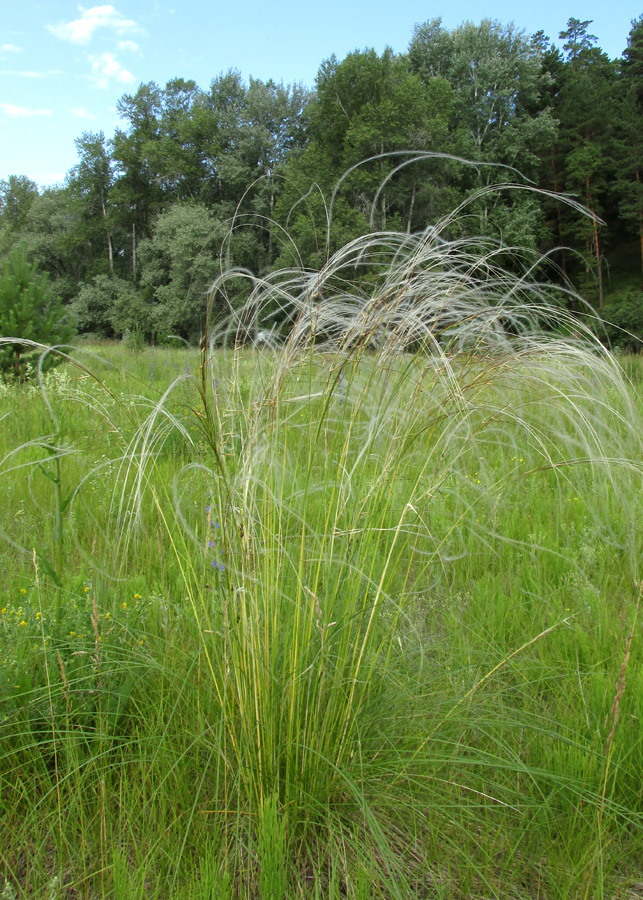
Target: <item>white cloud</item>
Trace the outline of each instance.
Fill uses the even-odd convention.
[[[12,44],[6,43],[0,46],[0,53],[14,53],[21,52],[22,48]]]
[[[51,116],[52,114],[51,110],[45,109],[31,109],[23,107],[19,107],[13,104],[5,102],[0,102],[0,111],[4,112],[6,116],[19,117],[46,116]]]
[[[135,21],[124,17],[112,5],[103,5],[85,9],[79,6],[81,14],[80,18],[53,26],[48,24],[48,29],[59,38],[78,44],[88,44],[95,31],[100,28],[108,28],[114,30],[117,34],[122,35],[127,33],[140,31],[139,27]]]
[[[71,108],[70,110],[72,114],[82,119],[95,120],[96,116],[92,114],[86,109],[83,106],[78,108]]]
[[[139,46],[136,42],[129,40],[119,42],[119,49],[122,51],[126,50],[130,50],[134,52],[139,52]]]
[[[107,52],[98,55],[89,57],[91,63],[93,75],[91,76],[98,86],[102,88],[106,88],[111,80],[127,84],[135,80],[133,75],[121,65],[111,53]]]
[[[51,69],[44,72],[24,70],[4,70],[0,71],[0,74],[4,76],[10,76],[35,79],[42,78],[47,78],[58,75],[60,74],[60,70]]]

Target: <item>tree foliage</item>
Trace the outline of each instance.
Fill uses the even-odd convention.
[[[627,271],[636,295],[643,271],[643,16],[633,21],[622,60],[610,60],[598,46],[589,20],[570,18],[556,45],[541,31],[530,37],[517,27],[488,19],[447,29],[438,17],[416,25],[406,54],[365,49],[322,61],[313,89],[250,78],[246,84],[237,70],[220,73],[205,90],[191,80],[177,77],[162,86],[149,81],[117,102],[122,124],[111,137],[86,131],[76,141],[78,160],[63,184],[43,190],[23,175],[0,182],[0,261],[21,243],[30,261],[48,274],[51,293],[72,308],[81,331],[116,336],[140,324],[149,337],[169,332],[196,336],[204,322],[204,293],[220,266],[237,266],[260,275],[282,265],[320,266],[335,249],[370,229],[410,233],[427,228],[458,206],[464,211],[449,225],[453,233],[475,242],[481,235],[497,241],[500,249],[518,245],[549,253],[590,302],[600,306],[612,291],[610,280],[617,270]],[[583,218],[565,200],[571,194],[592,212]],[[534,185],[546,189],[546,194],[529,193]],[[503,189],[514,182],[521,190]]]
[[[219,252],[228,229],[202,203],[185,202],[172,205],[155,223],[152,236],[140,244],[140,290],[146,313],[140,325],[147,334],[173,334],[188,338],[198,338],[205,328],[208,290],[220,268]],[[119,317],[119,330],[134,326]]]
[[[512,25],[506,26],[485,18],[478,26],[468,21],[454,30],[445,29],[437,18],[415,27],[409,50],[410,67],[428,84],[435,78],[445,79],[451,88],[452,98],[449,132],[453,137],[453,152],[482,165],[460,173],[460,181],[463,192],[487,188],[491,185],[524,181],[537,177],[541,152],[551,143],[556,131],[556,122],[547,108],[538,108],[538,99],[548,80],[543,73],[538,49],[524,33]],[[534,246],[538,243],[542,221],[540,207],[526,193],[517,194],[485,193],[470,208],[469,227],[474,233],[490,235],[509,245],[519,242]]]

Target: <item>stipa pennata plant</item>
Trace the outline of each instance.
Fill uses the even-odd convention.
[[[593,493],[587,514],[606,529],[606,509],[620,503],[629,526],[608,536],[637,570],[638,550],[629,476],[640,472],[641,423],[619,365],[578,317],[565,312],[549,283],[536,281],[533,261],[513,253],[511,272],[505,266],[508,249],[470,240],[446,240],[449,222],[418,235],[370,234],[343,247],[318,273],[293,268],[257,280],[244,273],[226,273],[213,285],[212,295],[230,299],[231,319],[209,337],[191,402],[200,429],[197,441],[169,405],[170,392],[155,406],[130,448],[131,468],[122,497],[132,521],[140,513],[158,449],[175,429],[200,454],[177,474],[171,490],[154,498],[174,538],[196,620],[201,624],[205,665],[218,712],[210,727],[220,735],[222,760],[216,794],[221,809],[239,805],[256,813],[275,797],[295,831],[329,815],[365,815],[365,785],[391,766],[387,784],[399,788],[427,755],[427,735],[406,755],[393,749],[401,734],[382,725],[391,689],[417,627],[413,611],[418,596],[427,597],[474,543],[503,540],[497,509],[500,500],[519,503],[521,483],[539,478],[543,490],[578,497],[578,474]],[[247,301],[239,308],[231,298],[239,279],[247,282]],[[535,538],[531,551],[546,553]]]
[[[86,666],[74,682],[66,657],[50,708],[64,710],[54,722],[83,762],[59,778],[75,804],[75,778],[94,786],[103,878],[126,892],[151,874],[133,874],[127,846],[107,847],[110,787],[118,799],[125,783],[137,793],[134,831],[145,828],[169,797],[182,804],[167,879],[178,890],[192,849],[196,894],[276,896],[295,878],[322,896],[366,896],[372,883],[383,897],[436,893],[445,876],[417,872],[427,846],[466,863],[465,853],[479,853],[479,883],[458,885],[461,896],[501,895],[497,858],[520,858],[506,834],[542,817],[558,831],[585,829],[595,811],[605,834],[615,821],[640,826],[636,803],[622,791],[604,795],[600,761],[607,736],[578,669],[579,696],[591,738],[566,728],[566,718],[523,709],[517,685],[535,684],[544,696],[558,676],[537,668],[537,648],[562,634],[584,646],[573,624],[599,615],[593,573],[606,551],[617,557],[629,581],[638,570],[641,421],[621,368],[578,318],[564,311],[530,259],[502,248],[469,240],[448,240],[449,222],[419,235],[372,234],[343,247],[318,273],[293,268],[260,279],[229,271],[213,285],[213,296],[230,301],[230,319],[204,342],[200,371],[181,366],[157,399],[128,396],[119,422],[113,396],[99,400],[95,389],[78,395],[115,434],[113,452],[73,484],[67,545],[78,538],[85,504],[109,539],[100,574],[113,591],[151,545],[163,575],[178,567],[181,577],[165,582],[149,611],[150,642],[133,633],[120,598],[111,617],[93,608],[82,657],[71,643],[68,654]],[[497,592],[499,630],[483,634],[487,656],[465,646],[461,667],[440,643],[447,629],[465,633],[477,586],[522,560],[531,618],[516,618],[511,601]],[[580,602],[555,605],[530,579],[548,561],[560,568],[558,584]],[[526,487],[551,500],[555,515],[544,522],[525,499]],[[90,506],[98,479],[112,489],[102,518]],[[571,762],[565,778],[555,771],[556,752]],[[174,788],[183,769],[189,789],[183,798]],[[482,835],[495,835],[496,851],[487,853]],[[574,526],[581,549],[565,547]],[[233,297],[241,284],[247,298],[240,306]]]

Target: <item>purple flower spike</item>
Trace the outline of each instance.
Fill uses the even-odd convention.
[[[220,527],[219,522],[215,522],[215,526],[214,524],[215,529],[218,529]]]
[[[208,544],[209,547],[212,547],[213,545],[213,541],[209,541]]]
[[[215,568],[217,567],[217,565],[216,561],[212,561],[212,567]]]
[[[223,564],[219,564],[219,569],[220,571],[224,571],[224,567],[225,568]]]

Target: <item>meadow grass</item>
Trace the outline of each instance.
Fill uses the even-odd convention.
[[[551,303],[549,287],[499,270],[493,253],[427,234],[370,236],[345,248],[320,272],[285,271],[250,283],[248,302],[202,350],[127,350],[121,346],[82,347],[40,381],[5,387],[0,394],[3,563],[0,624],[1,871],[5,897],[357,898],[624,897],[640,877],[642,859],[640,574],[641,409],[636,387],[585,328]],[[213,289],[224,297],[244,273],[229,273]],[[353,274],[368,270],[368,290]]]

